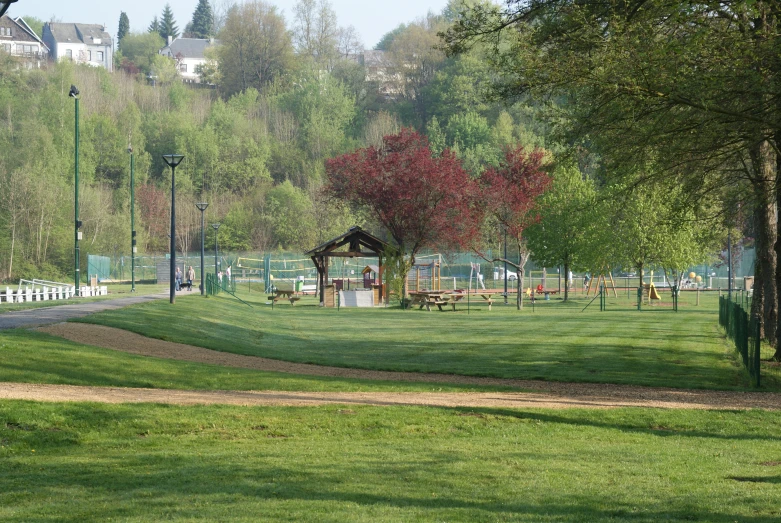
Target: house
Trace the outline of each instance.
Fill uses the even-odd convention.
[[[359,54],[357,58],[359,63],[365,67],[365,81],[376,85],[379,92],[386,100],[393,100],[403,92],[403,87],[404,80],[402,75],[398,72],[394,70],[394,66],[390,58],[385,51],[379,50],[366,50]]]
[[[105,26],[98,24],[58,23],[49,22],[44,25],[42,38],[49,50],[51,58],[58,61],[66,59],[98,67],[103,67],[109,71],[113,71],[113,41],[110,35],[105,31]]]
[[[173,40],[169,37],[168,44],[159,51],[159,54],[176,60],[177,69],[183,81],[187,83],[200,83],[200,76],[198,70],[198,66],[206,64],[207,60],[206,55],[206,49],[219,43],[212,39],[178,38]]]
[[[0,49],[13,56],[22,58],[30,66],[40,67],[42,62],[48,58],[49,49],[38,36],[24,21],[21,17],[14,19],[5,15],[0,18]]]

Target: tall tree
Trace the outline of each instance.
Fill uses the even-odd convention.
[[[404,129],[398,134],[384,137],[382,147],[372,146],[325,161],[329,180],[324,189],[329,195],[366,208],[375,220],[386,229],[401,254],[400,273],[404,275],[403,294],[407,292],[406,277],[421,249],[452,246],[457,238],[466,241],[477,233],[481,207],[471,205],[477,186],[462,167],[454,154],[447,150],[437,157],[432,154],[425,137],[410,129]]]
[[[157,16],[155,14],[155,16],[147,29],[147,32],[152,33],[160,33],[160,22]]]
[[[159,26],[159,34],[166,42],[169,36],[173,39],[177,38],[179,35],[179,29],[176,24],[170,4],[166,3],[163,10]]]
[[[476,206],[484,210],[488,219],[487,227],[491,229],[498,227],[505,231],[510,241],[514,243],[518,257],[517,261],[500,257],[487,256],[481,244],[476,242],[476,237],[460,239],[461,244],[472,249],[481,257],[487,261],[506,263],[516,268],[518,272],[519,283],[516,301],[518,310],[522,310],[522,283],[524,279],[525,265],[531,253],[526,236],[527,228],[539,221],[538,199],[547,189],[550,183],[550,177],[545,171],[545,152],[539,148],[528,152],[521,146],[505,149],[504,159],[499,166],[487,169],[479,179],[481,190],[476,193],[475,200]]]
[[[211,6],[208,0],[199,0],[198,4],[193,14],[192,20],[189,25],[189,29],[191,37],[205,39],[211,36],[214,22],[212,10]]]
[[[294,43],[299,54],[309,57],[319,64],[329,67],[331,63],[339,55],[340,33],[336,16],[330,3],[326,0],[298,0],[293,9],[294,13],[294,26],[293,33]]]
[[[120,15],[118,27],[117,38],[117,48],[121,50],[121,42],[124,37],[128,34],[129,30],[129,19],[126,13],[123,10]]]
[[[584,265],[585,253],[592,247],[588,245],[588,231],[594,221],[589,219],[593,217],[594,201],[596,195],[593,181],[585,177],[575,165],[558,165],[554,172],[550,189],[541,197],[539,212],[542,220],[528,228],[528,236],[532,259],[540,265],[546,267],[563,266],[564,274],[568,275],[571,270],[580,268],[593,269]],[[569,285],[566,285],[564,295],[565,302],[569,297]]]
[[[226,96],[243,91],[251,87],[261,90],[291,68],[294,60],[293,49],[289,33],[286,28],[284,19],[274,6],[259,0],[254,0],[232,7],[228,13],[224,27],[220,34],[219,63],[222,80],[221,89]]]

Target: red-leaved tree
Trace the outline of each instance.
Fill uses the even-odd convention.
[[[502,257],[488,257],[477,242],[461,244],[471,248],[486,261],[507,263],[518,270],[517,308],[521,311],[523,304],[523,286],[525,266],[530,254],[524,236],[525,229],[538,221],[537,200],[550,186],[551,179],[545,169],[545,152],[539,148],[528,152],[521,146],[505,149],[505,156],[499,167],[486,169],[479,181],[481,190],[476,193],[477,197],[475,205],[484,207],[487,219],[507,231],[508,243],[511,241],[517,247],[518,263]]]
[[[326,161],[327,183],[324,190],[332,197],[365,207],[388,232],[397,245],[400,260],[398,270],[403,276],[403,295],[407,293],[406,275],[415,263],[415,256],[423,248],[444,248],[463,243],[469,243],[472,237],[477,235],[482,212],[475,194],[479,189],[453,153],[446,149],[438,158],[432,154],[427,139],[412,129],[403,129],[400,133],[384,137],[381,148],[371,146]]]

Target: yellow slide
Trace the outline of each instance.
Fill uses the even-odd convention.
[[[655,287],[653,283],[651,283],[649,289],[649,299],[654,300],[661,300],[661,298],[657,292]]]

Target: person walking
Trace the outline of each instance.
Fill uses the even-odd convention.
[[[176,292],[181,290],[182,277],[182,273],[181,269],[178,267],[176,268],[175,279],[175,288]]]
[[[192,266],[190,266],[187,272],[188,290],[192,292],[192,285],[195,278],[195,272]]]

